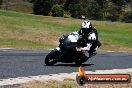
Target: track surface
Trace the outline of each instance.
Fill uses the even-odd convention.
[[[2,50],[4,49],[0,50],[0,79],[5,79],[9,78],[22,77],[32,76],[41,75],[51,74],[66,73],[76,72],[78,68],[79,67],[76,67],[74,63],[66,64],[68,63],[58,63],[54,66],[45,66],[44,64],[44,60],[45,56],[51,51],[45,50],[24,50],[8,49]],[[119,69],[132,68],[132,53],[128,53],[110,52],[98,52],[98,54],[94,57],[90,58],[88,61],[83,64],[85,70],[87,71],[104,70]]]

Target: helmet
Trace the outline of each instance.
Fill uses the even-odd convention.
[[[88,36],[87,35],[92,31],[92,25],[90,21],[84,21],[81,26],[81,28],[79,32],[79,34],[83,36],[84,35]]]
[[[92,26],[91,22],[89,21],[84,21],[81,26],[82,29],[90,29]]]

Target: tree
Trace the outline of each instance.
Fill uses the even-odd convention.
[[[0,5],[2,5],[3,1],[4,0],[0,0]]]
[[[100,20],[105,20],[106,14],[107,16],[107,12],[108,2],[109,4],[108,0],[96,0],[97,4],[98,2],[99,8],[98,8],[100,12]]]
[[[28,0],[28,2],[33,3],[37,0]]]
[[[70,0],[66,0],[65,4],[64,5],[64,10],[68,11],[69,9],[68,8],[70,4]]]
[[[89,2],[89,4],[87,8],[87,15],[89,19],[91,19],[96,20],[101,19],[101,9],[98,3],[96,2],[98,1],[92,0]]]
[[[79,0],[66,0],[64,7],[65,10],[71,13],[71,16],[77,18],[75,17],[79,17],[79,14],[81,10],[81,3],[80,5]]]
[[[60,5],[64,4],[66,0],[53,0],[54,4],[56,4]]]
[[[123,6],[125,5],[126,1],[127,0],[110,0],[111,2],[117,5],[122,7]]]
[[[86,15],[86,11],[87,11],[85,7],[83,7],[84,2],[82,5],[81,1],[77,1],[72,3],[69,5],[69,7],[71,14],[72,17],[76,17],[77,18],[81,16],[79,15]]]
[[[119,20],[120,16],[121,10],[120,6],[115,5],[117,4],[111,3],[108,7],[108,11],[107,18],[108,20],[115,21]]]
[[[3,2],[3,0],[0,0],[0,9],[1,7],[1,6]]]
[[[131,8],[132,10],[132,0],[130,2]]]
[[[70,12],[72,17],[77,18],[81,15],[81,12],[82,8],[80,4],[70,4],[69,7],[69,12]]]
[[[126,19],[126,16],[130,16],[129,14],[127,15],[123,13],[127,12],[125,8],[126,5],[131,5],[132,7],[132,0],[26,0],[31,2],[35,5],[34,6],[33,10],[35,14],[46,15],[50,15],[51,11],[52,12],[51,16],[62,16],[63,12],[63,10],[70,15],[75,18],[81,17],[80,16],[80,15],[84,15],[84,16],[89,18],[87,19],[98,20],[105,20],[107,19],[112,21],[116,21],[121,20],[124,15]]]
[[[123,15],[122,21],[128,23],[132,23],[132,11],[128,11],[130,12],[125,12]]]
[[[53,5],[51,0],[36,0],[33,5],[33,8],[34,14],[41,15],[47,15],[45,16],[49,15],[49,14],[51,11]]]
[[[57,17],[62,17],[63,15],[63,10],[61,6],[57,4],[53,6],[52,11],[52,16]]]

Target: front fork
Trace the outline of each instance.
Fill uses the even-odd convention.
[[[60,47],[56,47],[56,50],[60,51],[61,50]]]
[[[57,61],[62,57],[63,53],[60,47],[56,47],[57,52],[56,55],[56,59]]]

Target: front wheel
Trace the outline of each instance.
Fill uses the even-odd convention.
[[[56,62],[57,64],[56,58],[56,54],[57,50],[53,50],[46,56],[45,61],[46,66],[53,66]]]
[[[82,64],[82,62],[76,62],[74,63],[78,66],[81,66]]]
[[[75,61],[75,63],[77,66],[81,66],[83,62],[79,59],[80,60]]]

